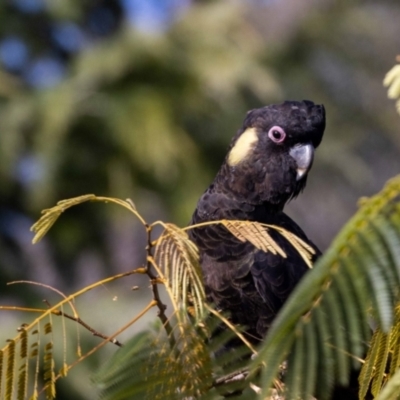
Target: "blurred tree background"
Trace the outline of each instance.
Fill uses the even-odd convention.
[[[208,185],[222,162],[231,137],[240,126],[247,110],[287,99],[295,100],[308,99],[324,104],[327,110],[328,125],[305,192],[288,207],[288,212],[324,251],[335,234],[354,212],[359,197],[371,195],[400,170],[400,139],[399,118],[382,85],[383,76],[393,65],[400,50],[400,5],[397,1],[271,0],[223,1],[159,0],[5,0],[0,8],[0,304],[34,306],[54,295],[37,286],[5,286],[10,280],[29,279],[51,285],[67,293],[104,277],[131,269],[143,263],[145,238],[139,223],[113,206],[86,204],[73,209],[56,224],[44,241],[33,247],[29,228],[44,209],[62,199],[89,193],[132,199],[147,221],[161,219],[183,225],[188,223],[198,198]],[[138,276],[88,296],[78,307],[84,320],[86,310],[90,310],[89,322],[103,333],[112,333],[114,326],[131,317],[150,294],[146,286],[133,293],[130,288],[143,282]],[[96,399],[90,384],[90,371],[101,363],[104,351],[79,373],[73,371],[63,383],[57,398]],[[0,312],[0,340],[13,337],[22,315]]]

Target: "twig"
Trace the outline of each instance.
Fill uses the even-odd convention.
[[[109,340],[114,338],[126,330],[144,315],[153,307],[156,305],[153,299],[139,314],[124,326],[120,328],[109,337],[90,350],[85,354],[81,356],[71,364],[68,366],[67,371],[68,371],[101,348],[105,346]],[[54,377],[54,382],[64,375],[60,372]],[[39,393],[40,394],[46,389],[45,385]]]
[[[211,386],[216,388],[223,385],[234,382],[243,381],[250,378],[250,373],[248,368],[241,369],[216,379]],[[284,389],[282,382],[278,380],[274,381],[275,388],[271,388],[271,394],[265,400],[286,400],[282,394]],[[257,393],[260,393],[260,388],[251,382],[249,382],[249,387]],[[315,400],[313,397],[311,400]]]
[[[51,313],[58,316],[62,316],[66,318],[76,322],[82,326],[93,334],[93,336],[99,337],[112,343],[119,347],[120,347],[124,346],[115,338],[111,338],[97,331],[86,323],[79,317],[75,317],[64,312],[59,310],[55,310]],[[51,309],[51,304],[45,299],[42,301],[45,302]]]
[[[174,337],[172,333],[173,331],[169,321],[165,313],[167,307],[162,301],[159,294],[158,285],[160,281],[157,275],[154,273],[152,264],[153,260],[152,254],[153,244],[151,236],[152,230],[152,226],[148,224],[145,224],[146,231],[147,235],[147,247],[146,245],[147,259],[145,272],[150,279],[154,299],[158,308],[158,312],[157,315],[161,321],[165,329],[170,342],[172,349],[175,345],[175,341]]]
[[[257,355],[257,352],[250,342],[246,339],[244,335],[236,328],[234,324],[233,324],[226,318],[220,313],[212,307],[210,306],[206,303],[205,306],[209,312],[216,316],[232,330],[239,339],[241,339],[244,344],[252,351],[253,355]]]
[[[215,380],[215,381],[212,386],[216,387],[232,382],[240,381],[246,379],[249,374],[249,372],[247,368],[243,368],[245,369],[239,370],[219,378]]]

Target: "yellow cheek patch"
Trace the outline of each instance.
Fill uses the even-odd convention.
[[[250,153],[254,147],[254,145],[258,140],[257,132],[255,128],[248,128],[239,138],[231,150],[229,154],[228,161],[229,166],[235,166],[246,158]]]

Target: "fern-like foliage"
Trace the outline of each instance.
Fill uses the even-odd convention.
[[[360,394],[361,399],[365,397],[368,387],[371,386],[371,392],[375,398],[380,394],[382,388],[391,377],[395,377],[400,367],[400,303],[397,303],[395,314],[395,320],[393,325],[389,332],[384,332],[379,326],[375,331],[372,338],[367,356],[359,378],[362,390]],[[396,398],[400,395],[400,387],[397,387]]]
[[[54,399],[56,394],[55,389],[55,376],[53,352],[52,323],[49,313],[44,312],[42,316],[29,325],[24,325],[19,328],[19,334],[14,338],[9,340],[7,345],[0,352],[0,398],[5,400],[22,399],[26,399],[30,392],[30,399],[38,399],[39,394],[38,387],[38,382],[42,377],[45,384],[46,399]],[[32,385],[28,385],[29,367],[33,367]],[[38,334],[42,331],[42,335]],[[42,371],[40,376],[40,368]]]
[[[379,394],[377,397],[377,400],[396,400],[399,398],[400,388],[400,368],[398,368],[396,373],[393,375],[391,377],[383,388],[383,389]]]
[[[0,396],[6,400],[30,398],[35,399],[44,391],[48,399],[55,399],[55,381],[66,373],[74,364],[54,365],[54,346],[52,334],[54,315],[66,316],[63,307],[85,292],[105,283],[136,273],[148,274],[155,299],[126,326],[132,324],[152,307],[158,307],[161,324],[157,330],[138,334],[111,359],[96,378],[104,400],[143,399],[218,399],[228,394],[263,399],[271,395],[271,388],[284,389],[286,398],[309,398],[328,399],[334,383],[347,384],[351,367],[356,367],[367,351],[366,343],[371,342],[360,376],[360,399],[370,390],[377,397],[386,381],[388,386],[382,393],[384,399],[399,395],[400,335],[400,176],[391,180],[378,195],[361,201],[361,208],[337,237],[330,248],[298,286],[272,325],[265,341],[257,353],[235,326],[206,303],[197,248],[189,239],[185,229],[159,221],[147,225],[130,201],[88,195],[63,201],[45,212],[34,228],[37,240],[43,236],[65,209],[86,201],[103,201],[120,205],[132,212],[142,224],[148,239],[146,266],[95,283],[65,298],[52,308],[43,311],[40,317],[30,324],[21,327],[19,334],[0,351]],[[240,240],[250,242],[257,248],[287,257],[269,233],[273,229],[286,238],[310,266],[313,250],[299,238],[279,227],[245,221],[222,221],[208,222],[223,225]],[[164,285],[174,308],[167,316],[157,288],[160,283]],[[31,389],[28,384],[29,364],[34,364],[34,384]],[[152,238],[153,229],[160,224],[165,230],[156,240]],[[109,342],[126,327],[122,327],[105,339],[99,347]],[[239,343],[235,351],[226,351],[226,344]],[[279,381],[285,359],[284,387]],[[40,370],[44,388],[38,388]],[[75,321],[81,320],[72,307]]]
[[[249,395],[256,400],[256,392],[248,389],[249,383],[245,380],[246,374],[246,369],[250,360],[248,347],[239,344],[235,350],[221,352],[225,345],[234,338],[235,333],[229,330],[220,330],[220,319],[209,314],[202,324],[201,328],[190,325],[183,330],[184,338],[178,339],[175,347],[171,349],[168,338],[164,335],[161,328],[136,335],[107,362],[93,378],[100,390],[100,399],[105,400],[180,399],[196,399],[200,400],[222,399],[224,395],[231,394],[248,390]],[[213,340],[207,340],[212,331]]]
[[[400,273],[400,176],[389,181],[381,193],[369,199],[363,199],[359,210],[343,229],[326,253],[297,287],[274,322],[253,365],[254,369],[264,362],[261,397],[266,396],[282,362],[288,359],[288,368],[285,379],[288,398],[308,398],[314,394],[319,399],[328,399],[334,383],[347,384],[351,367],[356,366],[366,350],[363,344],[369,341],[372,332],[371,327],[378,326],[379,330],[374,333],[372,344],[360,377],[360,398],[364,398],[372,379],[373,393],[378,394],[384,378],[387,358],[393,359],[391,367],[393,372],[397,370],[398,356],[389,352],[399,340],[395,308],[399,300]]]
[[[174,305],[175,310],[179,311],[177,315],[186,319],[187,313],[187,306],[191,305],[191,314],[195,316],[196,321],[201,320],[204,315],[204,310],[205,294],[202,279],[201,269],[199,263],[199,253],[197,248],[194,243],[190,241],[186,232],[172,224],[163,224],[165,229],[163,233],[156,242],[154,260],[155,258],[155,266],[160,277],[166,285]]]
[[[185,336],[171,352],[169,342],[160,332],[156,333],[152,331],[142,332],[134,337],[109,360],[96,375],[95,380],[101,390],[100,398],[111,400],[176,399],[182,399],[194,396],[198,397],[209,389],[212,381],[211,374],[210,357],[204,342],[192,327],[183,331]]]
[[[102,393],[102,398],[118,400],[127,399],[137,400],[145,398],[148,390],[148,381],[152,382],[155,390],[162,381],[159,377],[158,371],[154,370],[154,374],[148,374],[145,368],[154,351],[153,341],[156,339],[154,332],[148,331],[144,331],[133,337],[130,341],[125,344],[124,348],[119,351],[106,363],[102,367],[97,373],[94,379]]]
[[[66,210],[81,203],[98,201],[117,204],[134,214],[143,226],[148,241],[146,266],[96,282],[67,297],[51,287],[65,298],[50,309],[41,311],[40,317],[31,324],[21,328],[19,335],[0,351],[0,369],[4,371],[0,375],[0,394],[6,399],[24,399],[30,393],[32,399],[36,399],[43,391],[48,399],[55,399],[55,381],[65,375],[72,366],[84,359],[86,354],[69,365],[64,359],[63,365],[56,367],[53,355],[54,347],[52,332],[52,315],[67,317],[78,323],[83,322],[71,302],[86,292],[106,283],[135,273],[148,274],[153,292],[153,301],[124,327],[108,336],[100,335],[105,340],[89,354],[114,339],[116,335],[143,315],[154,306],[158,307],[164,334],[158,333],[157,338],[149,335],[148,347],[136,350],[136,342],[141,343],[141,336],[132,342],[132,350],[138,357],[132,366],[135,379],[140,379],[141,387],[146,388],[147,399],[209,396],[213,392],[235,390],[236,386],[244,390],[249,383],[243,384],[245,375],[240,375],[241,379],[224,379],[224,373],[234,373],[233,368],[239,368],[238,364],[223,357],[216,364],[213,356],[217,340],[212,339],[214,350],[210,349],[209,340],[211,329],[209,325],[210,321],[217,320],[227,328],[220,333],[237,336],[247,352],[255,352],[251,345],[230,321],[206,304],[201,272],[198,249],[189,239],[186,230],[191,228],[181,229],[172,224],[159,221],[149,224],[142,218],[131,201],[96,196],[91,194],[61,201],[55,206],[44,211],[42,216],[32,229],[36,234],[32,242],[40,240]],[[279,227],[243,221],[223,221],[209,222],[221,224],[242,241],[249,241],[259,248],[286,257],[284,252],[267,232],[272,229],[278,231],[296,248],[309,265],[313,250],[300,239]],[[157,287],[160,283],[165,286],[173,307],[172,313],[166,316],[165,307]],[[28,388],[29,363],[28,346],[33,347],[30,356],[34,358],[34,388]],[[153,239],[153,229],[160,224],[165,230],[157,239]],[[128,391],[128,397],[136,393],[143,398],[143,392],[137,388]],[[71,306],[72,316],[65,313],[63,308],[67,303]],[[43,371],[40,377],[45,386],[38,389],[39,371]],[[142,369],[140,373],[134,368],[138,359]],[[37,338],[36,342],[29,343],[30,334]],[[241,363],[250,358],[239,357]],[[219,374],[221,381],[214,381]],[[142,357],[146,358],[146,363],[141,362]],[[118,373],[119,378],[126,375]],[[121,381],[121,387],[127,386]],[[237,350],[235,354],[243,354]]]

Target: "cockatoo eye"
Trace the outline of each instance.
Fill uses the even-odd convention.
[[[269,131],[268,133],[268,137],[273,141],[276,143],[280,143],[283,142],[286,136],[286,134],[284,130],[280,127],[278,126],[273,126]]]

